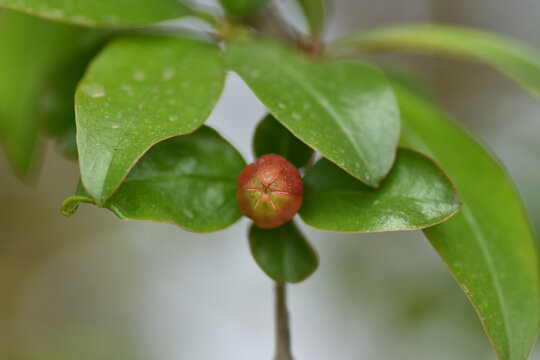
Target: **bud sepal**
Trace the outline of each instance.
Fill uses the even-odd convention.
[[[246,166],[238,178],[238,186],[237,199],[242,213],[253,220],[256,226],[263,228],[275,228],[292,219],[301,207],[303,196],[303,185],[301,176],[297,169],[283,157],[273,154],[266,154],[253,163]]]

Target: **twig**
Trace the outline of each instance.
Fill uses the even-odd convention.
[[[286,300],[286,285],[282,283],[276,283],[275,286],[276,312],[276,351],[275,360],[293,360],[291,352],[290,340],[289,321]]]

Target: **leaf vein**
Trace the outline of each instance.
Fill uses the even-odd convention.
[[[508,344],[510,344],[510,336],[508,330],[508,320],[506,312],[504,310],[506,307],[501,285],[500,284],[498,279],[495,275],[495,266],[488,249],[486,245],[486,240],[482,232],[478,227],[477,222],[469,208],[466,204],[463,204],[461,211],[475,236],[474,238],[478,240],[477,242],[483,254],[489,269],[489,273],[494,285],[496,295],[499,301],[498,303],[502,317],[504,321],[505,336],[507,340]],[[508,358],[511,358],[511,348],[508,346]]]
[[[360,156],[360,160],[363,162],[365,167],[367,168],[366,157],[364,152],[353,139],[348,131],[344,131],[350,129],[339,113],[326,98],[326,97],[318,91],[314,86],[310,85],[309,80],[304,79],[296,72],[288,66],[288,62],[283,62],[283,68],[285,72],[310,94],[316,99],[316,101],[338,124],[345,137],[350,143]]]

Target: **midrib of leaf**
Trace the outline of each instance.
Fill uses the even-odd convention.
[[[142,110],[145,104],[148,100],[152,94],[152,89],[157,88],[161,88],[158,86],[164,82],[161,80],[156,80],[150,83],[155,85],[150,88],[143,100],[138,104],[133,113],[133,115],[128,124],[122,133],[122,134],[117,140],[115,148],[113,152],[113,156],[111,158],[111,163],[114,158],[118,150],[120,144],[126,140],[125,135],[128,131],[132,125],[134,120],[141,109]],[[194,50],[192,49],[198,47],[195,45],[186,48],[188,56],[192,57],[194,53],[201,50],[200,48]],[[182,61],[185,62],[185,56]]]
[[[111,165],[116,157],[118,152],[119,146],[125,139],[126,134],[132,125],[137,115],[142,109],[147,101],[151,95],[151,89],[146,95],[142,101],[138,104],[136,109],[134,110],[133,115],[129,121],[126,127],[119,138],[117,140],[110,158],[108,167],[104,177],[103,185],[101,189],[103,190],[105,187],[105,183],[109,177],[112,167]],[[132,164],[124,176],[124,178],[133,166],[135,164]],[[112,191],[104,200],[104,202],[112,195]],[[121,181],[115,188],[116,190],[120,185]],[[141,154],[139,158],[143,156]]]
[[[147,93],[143,99],[134,110],[133,115],[121,135],[117,140],[110,158],[108,167],[104,179],[101,192],[105,187],[105,183],[109,177],[112,167],[111,165],[116,157],[121,143],[123,143],[126,139],[125,135],[131,127],[137,115],[143,108],[145,104],[152,95],[152,89],[159,86],[163,82],[160,80],[156,80],[151,83],[156,85],[150,87]],[[135,160],[127,170],[117,185],[113,188],[111,192],[104,197],[102,204],[106,202],[119,187],[131,169],[132,169],[136,162]],[[193,45],[185,48],[187,55],[182,59],[185,64],[186,57],[193,57],[193,55],[202,50],[201,46]],[[153,142],[151,146],[146,149],[143,153],[138,156],[136,160],[141,158],[154,144],[165,139],[161,139]],[[176,135],[174,135],[166,137],[168,138],[173,137]]]
[[[360,159],[366,168],[368,168],[367,164],[364,158],[365,154],[352,139],[349,132],[343,130],[348,128],[339,114],[319,91],[314,87],[309,84],[309,80],[305,79],[294,71],[294,69],[290,68],[288,62],[282,62],[282,69],[292,78],[303,88],[316,99],[316,100],[327,113],[340,125],[340,129],[344,135],[344,136],[350,143],[360,156]]]
[[[495,289],[495,293],[499,302],[497,302],[504,324],[505,336],[508,344],[510,344],[510,337],[508,327],[508,320],[506,312],[504,310],[506,306],[501,286],[498,279],[495,275],[495,266],[492,258],[486,245],[486,240],[482,232],[478,226],[475,217],[466,204],[462,204],[462,213],[470,227],[485,259],[487,265],[489,269],[489,274]],[[508,358],[511,359],[511,347],[508,345]],[[468,298],[470,298],[469,292],[465,292]],[[480,315],[481,319],[484,315]]]

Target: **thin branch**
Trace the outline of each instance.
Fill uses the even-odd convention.
[[[293,360],[291,352],[290,337],[289,324],[289,320],[286,302],[286,285],[282,283],[275,283],[276,315],[276,351],[275,360]]]

